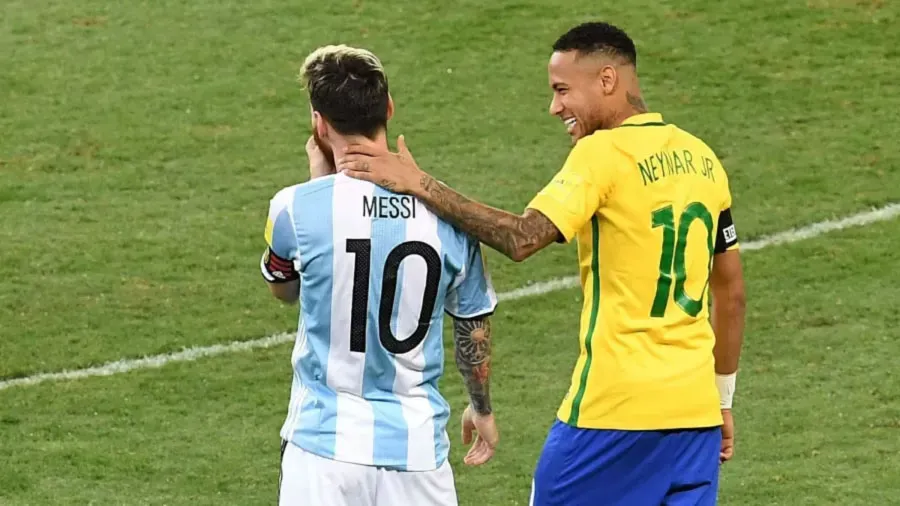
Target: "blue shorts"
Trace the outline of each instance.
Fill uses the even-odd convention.
[[[558,421],[551,428],[536,468],[533,484],[531,506],[715,506],[717,498],[721,431],[720,427],[679,430],[641,431],[579,429]]]

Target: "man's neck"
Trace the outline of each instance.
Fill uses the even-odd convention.
[[[382,131],[377,134],[374,139],[370,139],[362,135],[357,135],[337,136],[331,139],[331,146],[335,159],[335,166],[337,162],[336,159],[339,158],[345,147],[354,144],[373,146],[388,149],[386,132]]]
[[[615,128],[621,125],[627,120],[633,116],[649,112],[647,107],[641,96],[639,91],[626,91],[625,98],[621,108],[614,114],[608,128]]]

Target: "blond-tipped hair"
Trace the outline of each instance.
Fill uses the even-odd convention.
[[[327,45],[318,48],[307,56],[301,67],[299,79],[305,88],[309,89],[312,79],[321,74],[322,67],[330,63],[340,66],[342,60],[351,60],[363,67],[368,67],[371,71],[384,75],[384,68],[378,57],[368,50],[349,46],[342,44],[340,45]]]
[[[380,130],[386,127],[387,122],[389,95],[387,78],[381,61],[370,51],[345,45],[328,45],[317,49],[307,56],[301,68],[299,80],[308,93],[312,108],[318,112],[339,132],[346,135],[364,135],[371,138]]]

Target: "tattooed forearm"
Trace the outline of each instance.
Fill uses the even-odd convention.
[[[491,356],[491,329],[490,320],[486,317],[482,319],[464,320],[454,320],[454,327],[455,355],[458,368],[463,377],[470,399],[472,407],[477,413],[486,415],[492,412],[490,393]]]
[[[451,222],[489,246],[501,252],[513,260],[520,261],[556,240],[559,234],[555,225],[542,214],[528,210],[523,217],[476,202],[455,191],[426,174],[422,178],[420,182],[422,193],[419,197],[440,217]]]

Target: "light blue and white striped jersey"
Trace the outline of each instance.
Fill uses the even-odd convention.
[[[443,370],[442,313],[463,319],[493,313],[497,302],[477,241],[437,217],[413,197],[391,193],[370,183],[338,174],[283,189],[270,202],[267,236],[273,253],[292,262],[300,277],[300,321],[292,359],[294,371],[289,410],[280,435],[308,452],[342,461],[409,471],[436,470],[446,459],[450,443],[445,430],[450,407],[437,389]]]

